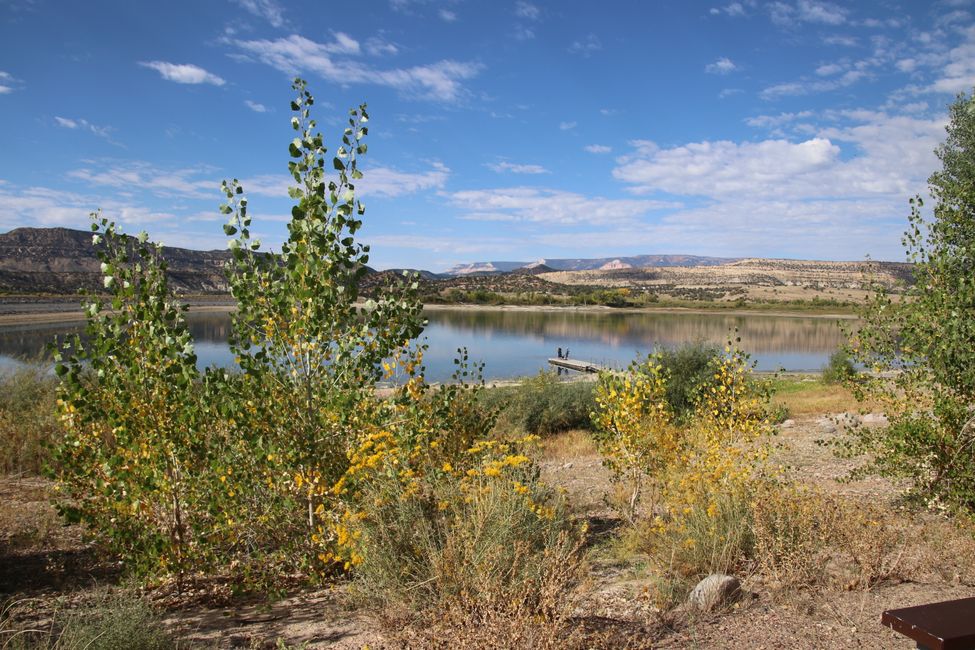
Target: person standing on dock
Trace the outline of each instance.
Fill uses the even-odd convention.
[[[557,351],[557,355],[559,359],[563,359],[562,347],[558,347]]]
[[[570,349],[566,348],[564,356],[564,357],[561,358],[568,359],[569,357],[569,350]]]

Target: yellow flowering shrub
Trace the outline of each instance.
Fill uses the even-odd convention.
[[[681,444],[678,429],[674,427],[666,399],[666,376],[657,359],[651,355],[645,362],[632,364],[625,374],[602,373],[593,392],[597,408],[592,417],[595,427],[595,442],[614,480],[625,493],[622,514],[631,524],[635,521],[642,496],[649,480],[655,488],[660,485],[652,479],[673,465]]]
[[[506,440],[486,438],[494,421],[478,407],[477,388],[460,382],[431,389],[418,374],[408,379],[387,403],[394,415],[386,420],[391,425],[368,433],[349,454],[348,470],[331,490],[346,506],[333,525],[336,560],[353,573],[360,594],[390,613],[456,610],[478,615],[531,605],[535,615],[549,616],[541,607],[540,589],[568,590],[576,578],[582,531],[571,522],[557,493],[540,482],[538,467],[529,454],[535,436]],[[573,568],[566,571],[552,571],[553,562]],[[556,587],[551,582],[554,575],[561,576]],[[420,399],[404,399],[411,392]]]
[[[769,394],[767,386],[753,377],[748,357],[738,348],[736,340],[711,362],[711,376],[698,392],[689,424],[677,427],[666,403],[667,376],[654,356],[620,374],[603,374],[595,391],[599,409],[593,416],[597,427],[596,442],[616,480],[628,484],[630,497],[624,514],[645,532],[642,543],[659,569],[668,594],[695,577],[714,571],[729,571],[740,565],[751,553],[753,542],[750,513],[751,495],[756,481],[765,475],[772,426],[767,409]],[[641,519],[637,506],[640,495],[651,494],[650,517]]]
[[[724,355],[713,364],[713,377],[698,397],[693,420],[682,439],[679,453],[674,458],[675,463],[662,473],[662,493],[667,516],[660,524],[679,531],[683,519],[694,511],[716,514],[721,508],[721,501],[729,496],[747,493],[753,480],[763,474],[769,451],[768,441],[774,430],[767,408],[770,394],[766,385],[752,377],[748,357],[734,345],[729,344]]]

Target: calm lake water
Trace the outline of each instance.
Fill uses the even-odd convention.
[[[752,354],[759,370],[820,370],[832,352],[845,340],[835,319],[785,316],[667,313],[491,310],[435,310],[425,313],[430,322],[423,336],[430,347],[424,359],[429,381],[449,380],[457,348],[466,346],[472,360],[484,362],[486,379],[501,379],[530,375],[548,367],[546,360],[556,356],[557,348],[569,349],[572,358],[622,368],[638,355],[644,355],[659,347],[672,347],[695,342],[724,343],[732,329],[737,327],[743,349]],[[17,359],[39,357],[53,337],[72,331],[80,331],[81,327],[54,324],[0,328],[0,367],[15,365]],[[226,342],[230,326],[227,313],[189,313],[188,323],[195,340],[200,366],[233,364]]]

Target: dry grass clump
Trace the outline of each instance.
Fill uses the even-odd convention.
[[[171,636],[164,626],[159,615],[142,599],[123,594],[97,594],[79,607],[57,609],[47,622],[31,623],[24,618],[30,608],[30,601],[13,601],[0,609],[0,646],[5,650],[166,650],[179,647],[177,640]]]
[[[571,458],[580,458],[596,456],[598,452],[588,431],[575,429],[549,437],[540,442],[540,448],[544,459],[549,460],[559,460]]]
[[[756,494],[753,509],[756,570],[770,580],[772,587],[798,587],[818,585],[836,586],[848,589],[869,589],[881,582],[902,577],[905,569],[902,561],[908,542],[908,530],[904,521],[875,505],[828,495],[792,484],[770,485],[762,487]]]
[[[490,471],[501,466],[496,462],[480,470],[426,475],[421,484],[376,476],[366,484],[358,499],[372,505],[368,515],[350,524],[349,535],[356,550],[354,586],[356,597],[373,611],[381,612],[381,624],[407,638],[424,639],[423,647],[447,637],[461,647],[490,647],[488,631],[496,631],[503,647],[548,648],[563,647],[575,601],[576,589],[582,578],[584,530],[570,518],[559,495],[538,482],[538,469],[525,462],[503,472]]]
[[[27,364],[0,374],[0,473],[28,473],[39,474],[48,458],[47,445],[59,439],[61,432],[55,413],[55,379],[43,366]]]
[[[740,575],[749,568],[754,552],[754,534],[749,500],[745,494],[735,491],[714,495],[708,508],[689,508],[678,526],[650,524],[635,538],[640,541],[640,550],[648,555],[656,570],[652,579],[657,605],[664,608],[671,607],[683,601],[698,581],[712,573]]]

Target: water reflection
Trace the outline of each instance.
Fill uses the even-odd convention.
[[[724,343],[731,329],[738,328],[743,347],[755,356],[760,370],[818,370],[844,339],[835,320],[821,318],[748,315],[666,313],[660,314],[607,312],[466,310],[439,310],[426,312],[430,322],[423,336],[430,347],[425,359],[428,376],[433,382],[448,379],[454,369],[453,359],[457,348],[467,347],[473,360],[485,361],[487,378],[501,378],[529,375],[546,366],[546,359],[555,356],[557,347],[571,350],[571,357],[622,368],[638,354],[650,352],[657,346],[671,347],[694,342]],[[220,312],[190,313],[187,322],[194,337],[200,366],[232,366],[233,360],[226,343],[230,329],[229,315]],[[0,328],[0,366],[12,364],[14,358],[35,358],[44,354],[45,346],[58,335],[83,331],[80,325],[53,324]]]

